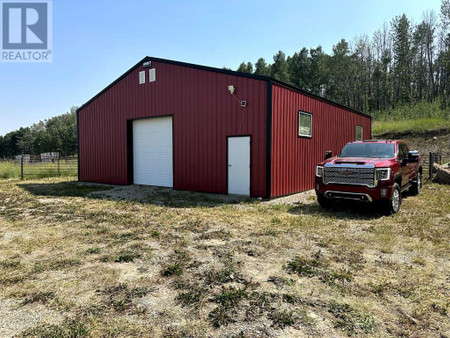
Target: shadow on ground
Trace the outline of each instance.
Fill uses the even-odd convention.
[[[353,203],[345,201],[338,201],[331,208],[325,209],[319,206],[318,202],[306,205],[297,205],[289,208],[288,212],[295,215],[320,215],[333,218],[349,220],[357,220],[368,219],[366,220],[376,219],[384,216],[372,203],[361,203],[359,202]]]
[[[344,220],[359,220],[366,219],[368,220],[375,219],[386,216],[378,203],[369,203],[354,201],[339,200],[334,202],[333,206],[327,209],[320,207],[318,203],[316,202],[309,204],[304,204],[294,205],[288,208],[288,212],[295,215],[299,215],[303,214],[310,215],[315,215],[320,214],[323,216],[332,217]],[[404,192],[402,196],[403,201],[411,196]]]
[[[169,188],[160,187],[131,185],[123,186],[71,181],[50,183],[21,183],[17,185],[32,194],[38,196],[65,197],[82,197],[96,199],[104,199],[116,201],[131,201],[146,204],[176,208],[211,207],[239,204],[250,204],[260,203],[258,199],[238,196],[174,190]],[[327,217],[350,220],[373,219],[385,216],[375,204],[344,201],[336,202],[331,209],[322,209],[315,200],[310,200],[305,203],[293,201],[285,202],[280,198],[271,201],[267,206],[277,209],[283,209],[294,215],[320,215]],[[408,194],[404,194],[402,198],[407,198]]]
[[[69,197],[83,197],[97,199],[105,199],[117,201],[132,201],[147,204],[177,208],[202,207],[215,207],[223,205],[247,203],[257,203],[257,199],[245,197],[228,195],[195,192],[174,190],[169,188],[149,186],[140,186],[136,185],[124,186],[91,183],[77,182],[73,181],[71,182],[43,183],[22,183],[17,185],[21,188],[36,196]]]

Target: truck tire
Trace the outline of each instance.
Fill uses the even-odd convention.
[[[410,193],[413,195],[418,195],[420,192],[422,185],[422,173],[420,170],[417,175],[413,181],[410,189]]]
[[[333,200],[326,197],[322,194],[318,194],[317,197],[318,202],[321,207],[324,208],[330,208],[332,206],[333,202]]]
[[[387,215],[391,215],[396,213],[399,211],[402,201],[400,186],[396,183],[395,182],[391,198],[387,200],[383,201],[382,208],[383,213]]]

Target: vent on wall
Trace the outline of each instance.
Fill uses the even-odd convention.
[[[144,84],[145,82],[145,71],[140,71],[139,74],[139,84]]]

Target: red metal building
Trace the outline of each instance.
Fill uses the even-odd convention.
[[[267,77],[202,66],[150,57],[146,57],[80,108],[77,113],[79,144],[79,181],[118,184],[146,184],[168,186],[175,189],[217,193],[239,193],[259,197],[271,198],[314,188],[314,166],[323,158],[325,151],[332,150],[334,154],[346,143],[357,138],[371,138],[371,118],[367,115]]]

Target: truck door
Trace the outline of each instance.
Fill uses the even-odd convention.
[[[399,150],[398,155],[401,162],[402,174],[402,187],[404,187],[410,180],[410,174],[411,170],[410,163],[407,162],[408,156],[408,149],[405,144],[400,143],[399,146]]]

